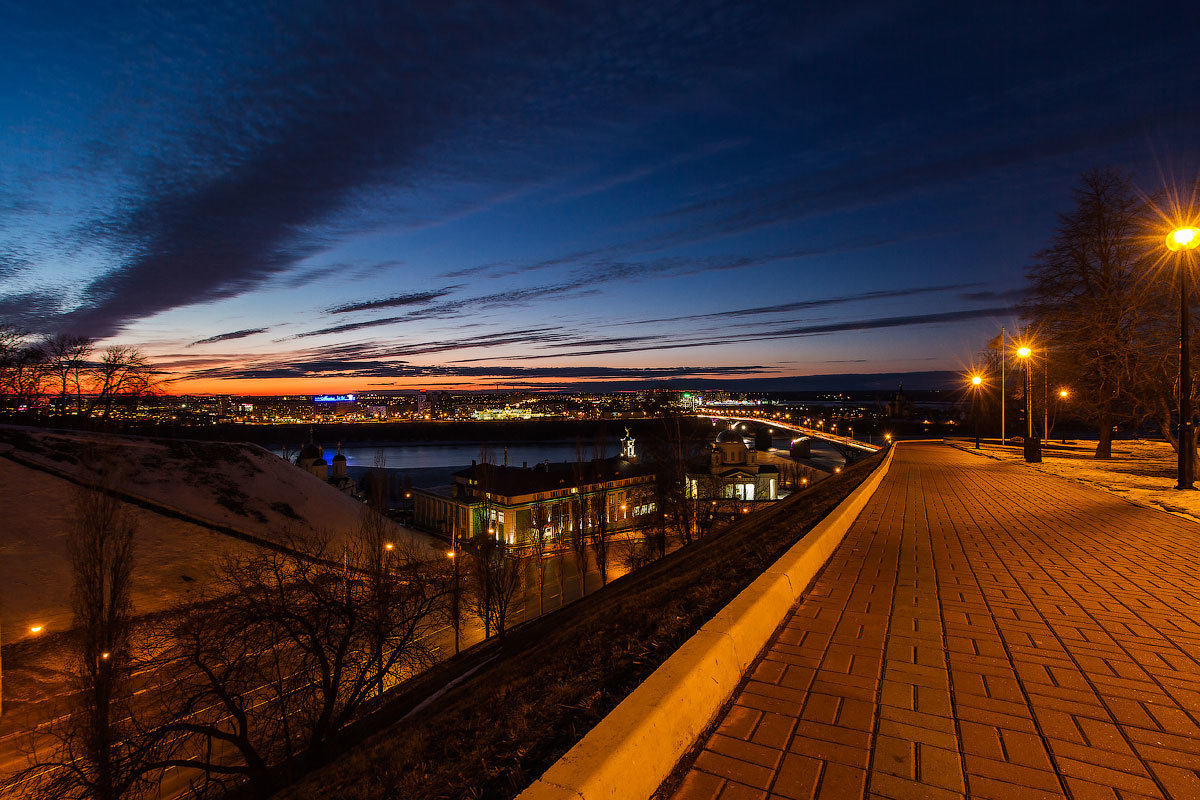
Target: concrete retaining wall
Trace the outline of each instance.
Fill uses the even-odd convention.
[[[895,450],[893,446],[879,467],[822,521],[697,632],[555,764],[520,795],[520,800],[625,800],[650,797],[726,703],[764,646],[839,544],[888,471]]]

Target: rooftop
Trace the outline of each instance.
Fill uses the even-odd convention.
[[[573,462],[543,462],[531,467],[519,467],[485,464],[478,464],[454,474],[455,482],[462,484],[475,481],[488,491],[501,495],[512,496],[560,490],[565,488],[623,479],[652,476],[655,472],[654,468],[648,465],[633,462],[623,457],[612,457],[583,463]]]

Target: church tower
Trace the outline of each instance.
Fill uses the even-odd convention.
[[[628,428],[626,428],[626,435],[621,440],[621,457],[633,463],[637,463],[637,456],[635,446],[635,440],[632,436]]]

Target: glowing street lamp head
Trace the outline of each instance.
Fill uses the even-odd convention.
[[[1059,393],[1060,398],[1066,399],[1069,395],[1069,391],[1065,389],[1061,389]]]
[[[1022,346],[1017,351],[1017,355],[1022,358],[1026,358],[1030,356],[1032,352],[1030,348],[1026,346]]]
[[[1181,227],[1170,232],[1166,238],[1166,245],[1168,250],[1174,252],[1185,250],[1193,250],[1200,246],[1200,229],[1193,227]]]
[[[30,632],[34,634],[38,634],[43,630],[43,626],[39,624],[40,625],[35,625],[30,627]]]
[[[970,380],[972,385],[977,387],[982,384],[982,377],[978,375],[973,375]]]

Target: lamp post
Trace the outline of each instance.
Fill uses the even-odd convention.
[[[1006,329],[1002,327],[1000,342],[1001,368],[1000,376],[1001,380],[1000,393],[1001,404],[1000,425],[1000,443],[1002,447],[1007,446],[1006,429]]]
[[[1169,251],[1178,253],[1180,327],[1179,331],[1180,353],[1177,465],[1177,490],[1193,490],[1193,457],[1194,453],[1190,401],[1191,384],[1189,327],[1187,294],[1190,260],[1189,254],[1200,245],[1200,229],[1192,227],[1182,227],[1170,232],[1166,238],[1166,246]]]
[[[1065,389],[1060,389],[1058,394],[1059,398],[1059,403],[1058,410],[1061,411],[1062,404],[1069,396],[1069,390]],[[1062,444],[1066,446],[1065,429],[1062,435]],[[1048,431],[1047,436],[1048,438]]]
[[[974,417],[975,437],[975,449],[980,449],[979,415],[977,408],[978,395],[982,384],[982,377],[978,375],[974,375],[970,378],[972,397],[972,416]]]
[[[1023,362],[1024,372],[1025,411],[1027,424],[1027,432],[1024,447],[1024,456],[1027,463],[1037,463],[1041,462],[1040,447],[1040,441],[1035,441],[1033,431],[1032,406],[1031,402],[1032,382],[1030,360],[1033,351],[1027,346],[1021,346],[1016,353]]]

